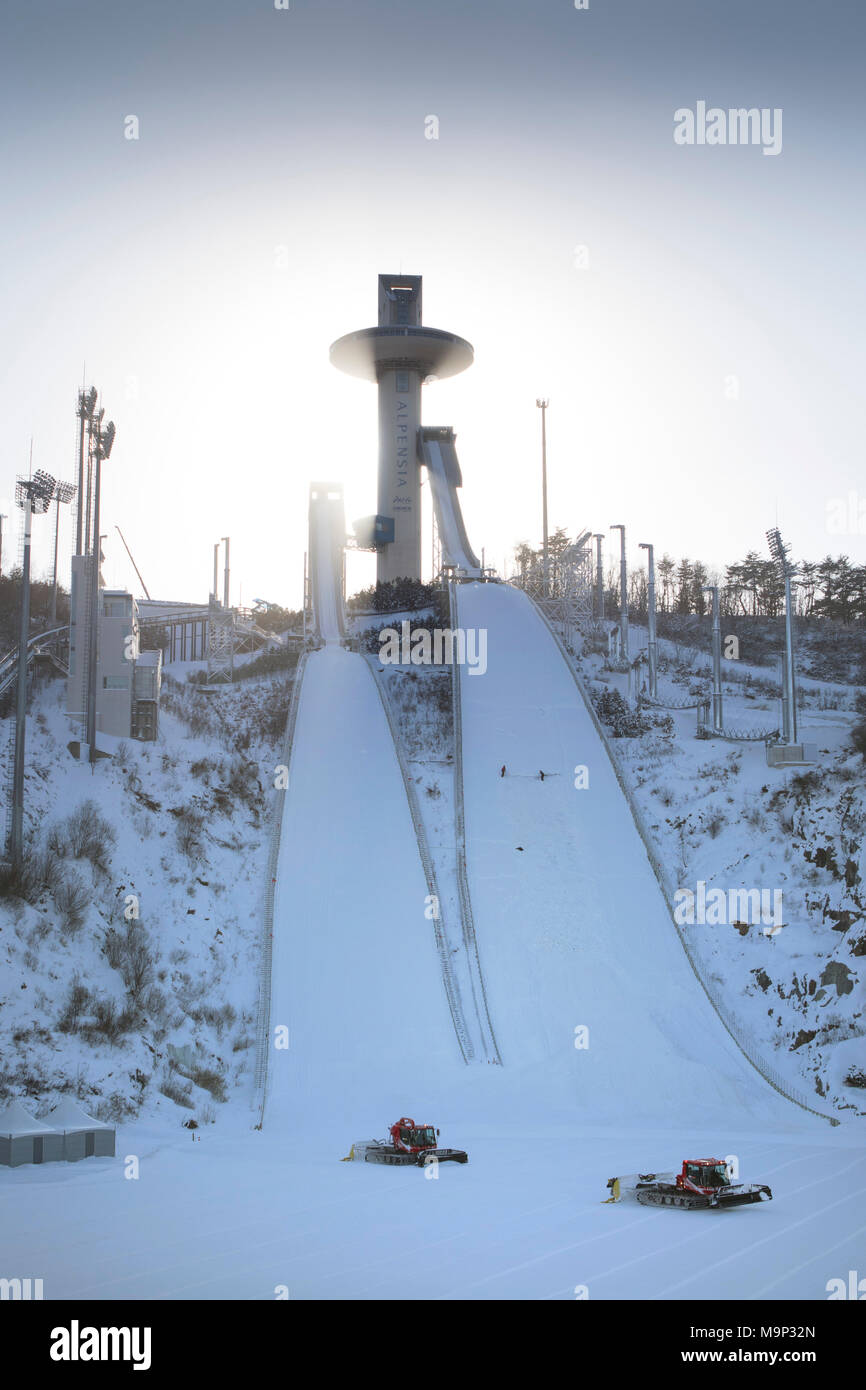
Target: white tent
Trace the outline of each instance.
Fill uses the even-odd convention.
[[[62,1132],[64,1144],[63,1156],[70,1162],[91,1156],[115,1156],[115,1128],[90,1117],[71,1097],[64,1097],[51,1112],[48,1118],[55,1129]]]
[[[62,1160],[64,1156],[64,1136],[56,1128],[39,1120],[28,1112],[19,1099],[13,1099],[0,1113],[0,1165],[9,1166]]]

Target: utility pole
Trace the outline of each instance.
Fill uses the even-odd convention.
[[[648,654],[649,694],[652,699],[657,699],[657,649],[656,626],[656,604],[654,558],[654,548],[652,544],[646,543],[639,543],[639,548],[647,549],[648,555]]]
[[[0,575],[2,575],[2,535],[3,521],[9,518],[6,514],[0,514]]]
[[[536,405],[542,413],[542,489],[543,553],[543,594],[545,598],[549,598],[549,555],[548,522],[547,469],[546,450],[546,410],[549,405],[549,399],[537,398]]]
[[[593,533],[596,540],[596,589],[597,597],[596,601],[597,613],[598,619],[604,619],[604,592],[602,547],[603,533]]]
[[[620,608],[621,657],[627,661],[629,652],[628,645],[628,588],[626,550],[626,530],[624,525],[614,525],[609,529],[614,530],[619,529],[621,534],[620,589]]]
[[[214,603],[218,603],[218,565],[219,541],[214,546],[213,577],[212,598]]]

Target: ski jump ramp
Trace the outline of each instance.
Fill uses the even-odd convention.
[[[778,1119],[788,1123],[813,1123],[769,1086],[734,1044],[693,974],[605,749],[553,637],[525,594],[509,585],[470,583],[456,586],[459,626],[487,630],[487,672],[460,680],[467,864],[473,907],[489,997],[505,1066],[520,1070],[527,1088],[545,1092],[593,1122],[621,1124],[627,1118],[672,1125]]]
[[[311,569],[315,623],[325,645],[307,658],[299,699],[277,864],[274,906],[266,1129],[278,1124],[299,1135],[339,1121],[339,1134],[356,1135],[415,1104],[439,1100],[443,1078],[465,1070],[449,1010],[428,907],[428,889],[393,741],[373,676],[363,657],[340,646],[343,633],[342,557],[345,529],[341,496],[336,488],[322,487],[311,501]]]
[[[342,487],[333,483],[316,483],[311,486],[309,510],[310,567],[314,620],[319,635],[326,644],[341,643],[345,630],[342,585],[342,560],[346,529]]]
[[[503,1064],[497,1104],[534,1105],[563,1119],[615,1125],[628,1120],[672,1128],[759,1121],[815,1124],[769,1086],[735,1045],[693,974],[601,739],[550,630],[524,594],[510,586],[469,581],[454,586],[454,625],[487,631],[487,672],[458,678],[466,871],[486,992]],[[293,1124],[314,1127],[334,1100],[359,1134],[374,1113],[406,1113],[407,1097],[438,1098],[443,1115],[466,1075],[443,982],[443,963],[427,909],[429,890],[394,742],[374,678],[364,658],[343,648],[342,549],[345,527],[340,490],[325,487],[313,498],[310,554],[316,624],[325,646],[308,658],[299,699],[275,890],[271,1028],[289,1028],[290,1047],[270,1052],[269,1119],[287,1104]],[[427,441],[431,470],[453,507],[442,541],[455,561],[471,559],[447,454],[438,441]]]
[[[443,564],[457,569],[469,576],[481,578],[481,569],[478,559],[470,546],[456,490],[463,483],[455,446],[455,432],[449,427],[422,427],[419,432],[419,455],[427,470],[442,550]]]

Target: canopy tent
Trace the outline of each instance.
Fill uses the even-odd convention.
[[[13,1099],[0,1113],[0,1165],[7,1166],[58,1161],[64,1159],[64,1135],[54,1127],[39,1120],[28,1112],[19,1099]]]
[[[50,1113],[49,1118],[54,1128],[62,1133],[64,1144],[64,1157],[69,1161],[76,1161],[91,1156],[115,1156],[115,1128],[89,1116],[71,1097],[64,1097]]]

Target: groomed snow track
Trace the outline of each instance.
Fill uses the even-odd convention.
[[[311,491],[311,572],[316,630],[324,646],[309,655],[295,690],[290,718],[289,781],[270,873],[273,898],[270,980],[262,985],[269,1009],[260,1008],[260,1059],[256,1083],[261,1122],[281,1113],[292,1127],[314,1122],[322,1086],[332,1086],[341,1099],[366,1093],[375,1067],[385,1115],[402,1107],[421,1076],[489,1057],[488,1040],[474,1018],[468,1019],[445,922],[431,913],[431,899],[440,899],[423,822],[384,693],[366,659],[345,649],[341,573],[345,528],[341,493],[335,485],[317,483]],[[288,1030],[288,1048],[273,1044],[280,1026]],[[370,1119],[366,1108],[355,1117],[359,1127]]]
[[[551,631],[523,592],[503,584],[467,583],[457,586],[456,622],[464,629],[487,629],[487,673],[461,681],[467,864],[477,930],[502,1053],[522,1068],[537,1086],[577,1105],[580,1113],[599,1123],[620,1123],[624,1114],[658,1124],[681,1112],[685,1099],[695,1120],[727,1122],[791,1111],[736,1045],[694,977],[606,751]],[[577,767],[587,768],[589,786],[575,787]]]

